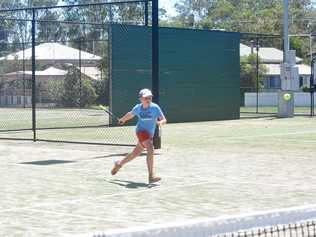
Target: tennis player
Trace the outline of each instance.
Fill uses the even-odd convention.
[[[121,118],[119,119],[119,123],[123,125],[128,121],[137,116],[138,120],[136,127],[136,133],[138,140],[137,144],[133,151],[129,154],[122,160],[115,162],[114,166],[111,172],[112,175],[114,175],[126,164],[134,159],[141,154],[144,149],[148,150],[147,151],[147,165],[149,177],[149,183],[153,183],[157,182],[162,179],[154,174],[154,153],[153,138],[157,124],[160,127],[168,122],[167,121],[160,107],[156,104],[151,101],[153,97],[152,92],[148,89],[142,89],[139,93],[139,97],[140,103],[136,105],[133,109]]]

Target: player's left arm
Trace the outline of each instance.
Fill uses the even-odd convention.
[[[157,123],[159,127],[160,127],[166,124],[167,123],[167,119],[163,116],[161,116],[160,118],[159,116]]]
[[[167,120],[160,107],[158,107],[158,118],[157,125],[160,127],[166,124],[167,122]]]

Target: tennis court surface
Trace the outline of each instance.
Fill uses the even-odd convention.
[[[123,147],[66,144],[40,142],[36,143],[20,141],[0,141],[0,170],[1,176],[0,185],[2,192],[0,203],[0,236],[93,236],[93,233],[105,233],[113,229],[138,228],[195,221],[207,218],[221,218],[225,216],[246,215],[250,213],[315,204],[316,192],[316,178],[315,145],[316,135],[315,120],[307,117],[298,117],[291,119],[260,118],[229,121],[177,124],[167,125],[163,131],[163,149],[156,151],[156,160],[157,172],[163,179],[159,185],[147,186],[145,155],[124,167],[115,177],[110,176],[110,170],[114,161],[123,157],[132,148]],[[315,215],[315,207],[306,212],[309,218]],[[162,236],[181,236],[170,233]]]

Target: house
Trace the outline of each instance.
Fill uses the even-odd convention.
[[[85,79],[94,80],[102,80],[102,74],[98,67],[101,57],[90,53],[57,43],[43,43],[35,47],[35,53],[37,69],[35,73],[37,85],[40,88],[44,88],[50,81],[63,81],[68,73],[69,66],[73,66],[79,70]],[[0,58],[0,62],[4,68],[7,65],[19,65],[15,68],[16,71],[5,73],[0,76],[0,106],[31,106],[31,86],[32,72],[30,69],[32,54],[32,49],[29,48],[24,50],[13,53]],[[38,90],[38,103],[42,103],[41,98],[45,98],[45,90]],[[22,62],[25,63],[27,70],[23,71],[17,69],[21,69]],[[79,68],[79,58],[81,66]]]
[[[279,89],[281,88],[281,84],[280,75],[281,71],[280,64],[265,64],[266,68],[267,68],[267,72],[265,75],[264,84],[264,88],[269,89]],[[297,66],[299,70],[299,73],[300,87],[309,87],[311,71],[311,67],[307,65],[303,64],[298,64]]]
[[[16,72],[6,73],[0,77],[2,82],[0,94],[0,105],[11,106],[31,106],[31,87],[32,71],[18,71]],[[41,81],[59,80],[63,80],[68,71],[61,70],[53,67],[49,67],[48,69],[41,71],[36,71],[35,73],[36,77],[41,84]]]
[[[80,58],[82,66],[96,66],[101,59],[101,57],[72,47],[58,43],[43,43],[35,47],[35,53],[36,63],[42,65],[46,65],[59,63],[60,64],[69,63],[77,65]],[[23,60],[27,61],[31,61],[32,55],[32,48],[27,48],[27,49],[16,52],[0,58],[0,62],[3,61],[23,61]]]
[[[283,51],[275,48],[269,47],[260,47],[258,54],[261,60],[261,62],[267,70],[266,74],[264,76],[263,85],[265,91],[270,91],[277,90],[281,88],[281,77],[280,79],[281,70],[280,68],[283,61]],[[306,86],[309,87],[309,80],[311,72],[311,67],[307,65],[303,64],[303,59],[296,57],[297,68],[299,69],[300,83],[301,88]],[[247,56],[252,53],[256,54],[257,52],[256,48],[252,48],[244,44],[240,44],[240,56]]]

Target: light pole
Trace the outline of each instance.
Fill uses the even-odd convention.
[[[281,89],[278,94],[278,117],[283,118],[288,118],[294,116],[294,91],[299,89],[298,80],[298,68],[295,67],[295,51],[290,51],[289,42],[289,25],[288,21],[289,5],[289,0],[283,0],[284,7],[283,24],[283,31],[284,49],[283,62],[281,66]],[[290,100],[286,99],[285,100],[286,96],[290,98]]]
[[[284,40],[284,62],[288,63],[289,58],[288,56],[290,47],[289,46],[289,33],[288,29],[289,27],[288,22],[289,16],[288,18],[289,6],[288,0],[284,0],[283,4],[284,4],[283,28]]]

